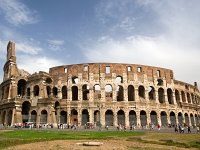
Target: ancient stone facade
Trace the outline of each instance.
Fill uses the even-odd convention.
[[[170,124],[184,123],[195,126],[199,124],[200,102],[200,93],[198,89],[197,84],[191,85],[187,83],[175,80],[174,75],[172,70],[163,68],[132,64],[104,63],[95,63],[66,65],[50,68],[48,73],[42,72],[31,74],[23,70],[19,70],[17,67],[15,51],[15,43],[9,41],[7,48],[7,60],[4,66],[4,79],[0,86],[0,124],[9,125],[13,125],[16,123],[33,122],[37,124],[51,124],[56,125],[60,123],[65,123],[83,125],[88,122],[104,125],[115,126],[119,124],[123,124],[129,126],[134,123],[135,125],[142,126],[150,123],[159,124],[163,126]]]

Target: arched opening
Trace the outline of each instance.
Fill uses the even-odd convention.
[[[59,122],[59,114],[58,110],[60,110],[60,103],[57,101],[56,101],[54,106],[55,112],[55,114],[57,122]]]
[[[30,88],[27,88],[27,98],[30,99]]]
[[[132,109],[129,113],[129,122],[130,126],[133,125],[135,125],[136,127],[137,123],[137,119],[136,112],[133,110]]]
[[[31,105],[30,102],[26,101],[22,103],[22,119],[23,123],[30,121],[29,120],[29,113]]]
[[[105,96],[107,101],[112,101],[112,90],[113,90],[111,85],[107,84],[105,87]]]
[[[36,85],[34,87],[34,96],[39,96],[39,87],[40,86]]]
[[[53,87],[53,97],[57,98],[58,96],[58,88],[57,87]]]
[[[123,110],[119,110],[117,113],[117,116],[118,124],[125,125],[125,115]]]
[[[178,90],[175,90],[175,96],[177,104],[181,103],[180,102],[180,95]]]
[[[157,82],[158,87],[159,86],[163,86],[163,80],[162,79],[158,79]]]
[[[173,104],[173,93],[171,89],[169,87],[167,90],[167,95],[169,104]]]
[[[94,84],[94,99],[97,99],[95,100],[100,99],[101,99],[101,90],[100,85],[96,84],[95,86]]]
[[[105,114],[105,125],[112,126],[113,126],[113,114],[112,110],[107,110]]]
[[[62,99],[67,99],[67,88],[68,87],[64,86],[62,88]]]
[[[155,111],[151,111],[150,116],[151,120],[151,124],[157,125],[158,123],[157,117],[157,113]]]
[[[189,117],[187,113],[184,114],[185,120],[185,124],[188,125],[189,125]]]
[[[51,84],[52,83],[52,79],[51,78],[47,78],[46,81],[47,84]]]
[[[73,76],[72,79],[72,83],[74,84],[78,84],[78,77],[77,76]]]
[[[121,76],[117,76],[115,80],[115,82],[117,85],[123,83],[123,77]]]
[[[60,123],[62,124],[66,124],[67,122],[67,112],[65,111],[61,111],[60,114]]]
[[[4,99],[8,99],[9,93],[9,86],[7,86],[5,90],[4,97]]]
[[[197,126],[199,124],[199,120],[198,119],[197,114],[195,114],[195,118],[196,124]]]
[[[83,109],[82,112],[82,125],[88,124],[86,123],[89,122],[89,114],[87,109]]]
[[[85,85],[82,86],[82,96],[83,100],[89,100],[89,86],[85,84]]]
[[[129,85],[128,88],[128,101],[134,101],[135,99],[135,91],[133,86],[131,85]]]
[[[4,98],[4,87],[2,87],[1,90],[1,100],[5,99]]]
[[[51,94],[51,87],[49,86],[46,87],[47,95],[49,98]]]
[[[124,99],[124,90],[122,86],[120,85],[118,85],[117,88],[117,101],[123,101]]]
[[[6,125],[7,123],[5,119],[6,117],[6,111],[3,112],[2,121],[3,125]]]
[[[191,103],[194,104],[195,104],[195,98],[193,92],[191,95]]]
[[[73,125],[78,125],[78,114],[77,110],[73,109],[71,111],[71,118],[70,118],[72,126]]]
[[[78,99],[78,87],[76,86],[72,86],[72,101],[77,101]]]
[[[167,117],[167,115],[165,111],[162,111],[161,114],[161,125],[164,126],[168,126]]]
[[[25,96],[26,85],[26,81],[24,79],[20,79],[18,82],[17,87],[17,95],[22,97]]]
[[[191,125],[194,127],[195,126],[194,117],[192,113],[190,115]]]
[[[47,122],[47,111],[46,110],[42,110],[41,113],[40,120],[40,124],[46,124]]]
[[[189,93],[187,93],[187,99],[188,103],[191,103],[191,98]]]
[[[150,86],[148,89],[149,100],[155,100],[155,90],[153,86]]]
[[[97,110],[95,111],[94,112],[94,121],[96,124],[97,125],[101,124],[100,123],[100,112],[101,111]]]
[[[181,92],[182,102],[186,102],[186,99],[185,94],[182,90]]]
[[[12,111],[11,109],[8,113],[8,117],[7,115],[8,119],[7,117],[8,122],[8,126],[11,126],[12,120]]]
[[[144,86],[142,86],[140,85],[138,89],[138,94],[140,98],[144,98],[145,100],[145,90]]]
[[[34,109],[31,113],[30,123],[31,122],[36,123],[37,115],[37,113]]]
[[[147,116],[145,111],[143,109],[141,112],[140,110],[140,114],[141,126],[143,127],[147,125]]]
[[[159,88],[158,91],[158,95],[159,101],[160,103],[164,103],[165,102],[164,93],[164,89],[163,88]]]
[[[181,124],[183,123],[183,117],[181,112],[179,112],[178,115],[178,123]]]
[[[174,112],[170,112],[170,121],[172,126],[176,125],[176,117]]]

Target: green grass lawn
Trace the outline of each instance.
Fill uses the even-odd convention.
[[[111,131],[82,131],[62,130],[0,130],[0,149],[6,148],[6,147],[29,143],[45,141],[60,140],[91,140],[100,139],[104,140],[109,139],[113,139],[120,140],[120,138],[122,138],[128,141],[129,141],[154,144],[169,146],[172,146],[188,148],[195,148],[200,149],[200,134],[185,134],[167,133],[139,132],[133,132]],[[133,149],[144,149],[139,147],[138,148],[134,147]]]
[[[11,146],[22,144],[37,142],[53,140],[72,140],[97,139],[107,139],[133,136],[141,136],[145,134],[142,132],[124,132],[110,131],[106,132],[96,131],[71,131],[61,130],[57,131],[45,130],[9,130],[7,131],[0,131],[0,149],[2,149]]]

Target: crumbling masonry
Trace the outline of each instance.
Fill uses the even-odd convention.
[[[7,60],[4,66],[4,76],[3,81],[0,86],[0,124],[12,126],[17,123],[33,122],[38,126],[41,124],[51,124],[55,126],[61,123],[65,123],[83,125],[88,122],[111,126],[115,126],[121,124],[128,126],[133,123],[136,125],[141,126],[151,123],[164,125],[182,123],[195,126],[199,124],[200,108],[200,94],[196,82],[192,85],[174,79],[174,75],[172,70],[156,67],[133,64],[103,63],[95,63],[66,65],[50,68],[48,73],[40,71],[39,73],[30,74],[23,70],[18,69],[16,60],[15,47],[15,43],[9,41],[7,48]]]

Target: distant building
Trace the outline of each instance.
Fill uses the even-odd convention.
[[[16,123],[34,122],[38,125],[48,123],[56,126],[57,124],[64,123],[83,125],[89,122],[103,125],[116,126],[119,124],[129,126],[133,124],[140,126],[144,126],[150,123],[157,125],[166,126],[181,123],[195,126],[200,123],[199,117],[200,115],[200,93],[198,89],[197,84],[191,85],[187,83],[175,80],[174,75],[172,70],[158,67],[154,67],[135,64],[103,63],[89,63],[58,66],[49,69],[49,73],[42,72],[31,74],[23,70],[18,69],[17,64],[15,50],[15,43],[9,41],[7,48],[7,60],[3,68],[4,72],[4,76],[3,81],[0,85],[0,124],[12,126]]]

